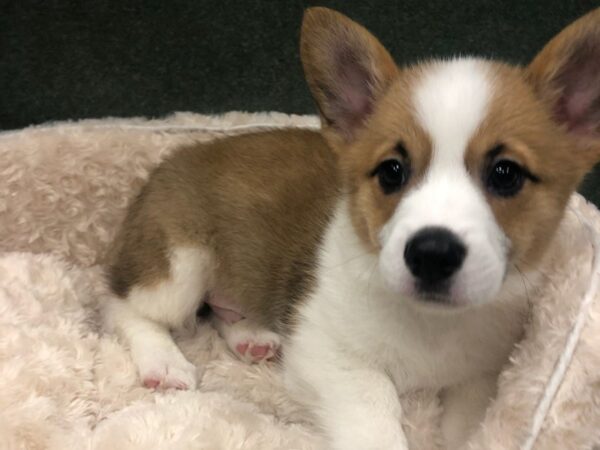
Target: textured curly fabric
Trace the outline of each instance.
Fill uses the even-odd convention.
[[[154,166],[177,145],[248,131],[250,125],[318,127],[318,120],[311,116],[290,116],[274,113],[254,114],[232,113],[217,117],[180,114],[158,121],[108,119],[57,124],[0,134],[0,448],[181,449],[243,448],[248,449],[317,449],[323,444],[306,414],[286,396],[277,365],[249,366],[237,360],[209,324],[202,324],[176,337],[187,358],[205,370],[197,392],[153,392],[141,387],[126,348],[102,329],[97,311],[107,293],[101,274],[102,258],[123,217],[127,205]],[[499,380],[499,393],[469,445],[474,449],[517,449],[524,443],[531,430],[533,417],[564,348],[592,276],[592,246],[580,220],[582,216],[600,231],[600,213],[575,194],[555,241],[543,262],[543,288],[529,293],[533,312],[525,334]],[[600,299],[592,299],[573,356],[551,402],[533,449],[588,449],[600,440]],[[402,399],[407,414],[403,424],[414,449],[440,449],[439,408],[435,392],[416,392]]]

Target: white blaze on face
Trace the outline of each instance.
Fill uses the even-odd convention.
[[[412,99],[417,119],[425,131],[429,134],[433,148],[429,167],[421,183],[406,194],[392,217],[381,233],[382,251],[380,255],[380,265],[383,277],[391,290],[400,294],[411,296],[416,294],[414,277],[406,266],[403,255],[406,243],[415,233],[425,227],[438,226],[447,228],[460,237],[467,250],[466,257],[460,269],[451,280],[448,300],[455,304],[466,305],[486,302],[498,294],[506,269],[506,253],[507,239],[496,222],[492,211],[480,189],[467,171],[465,165],[465,154],[469,141],[486,115],[491,86],[485,62],[471,59],[458,59],[432,65],[417,84]]]

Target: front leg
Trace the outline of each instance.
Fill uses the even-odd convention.
[[[471,435],[484,419],[486,410],[496,392],[497,375],[485,375],[459,385],[447,388],[442,395],[443,414],[442,419],[442,428],[447,450],[453,450],[463,448]]]
[[[402,412],[395,387],[387,375],[377,370],[362,368],[356,368],[344,371],[339,371],[329,386],[320,386],[319,396],[321,400],[318,409],[318,414],[334,449],[345,450],[404,450],[408,448],[404,434],[401,427],[401,418]]]
[[[297,353],[291,348],[286,359],[285,369],[286,381],[292,393],[312,410],[328,441],[328,448],[336,450],[404,450],[408,448],[401,424],[402,411],[396,388],[390,379],[383,371],[369,367],[362,362],[344,360],[339,354],[332,354],[327,358],[321,358],[314,353],[303,356]]]

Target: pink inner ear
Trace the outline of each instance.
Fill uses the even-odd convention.
[[[556,112],[558,119],[567,124],[569,130],[579,134],[600,134],[600,37],[579,44],[557,77],[557,81],[562,90],[562,95],[557,105]]]
[[[585,134],[597,132],[598,124],[600,120],[600,109],[597,105],[594,111],[594,98],[598,98],[600,94],[600,89],[589,90],[576,92],[566,100],[565,105],[566,113],[569,118],[568,122],[569,130],[578,133]]]
[[[336,125],[347,137],[351,137],[355,128],[359,126],[372,111],[373,95],[372,76],[354,52],[347,48],[341,48],[337,50],[335,67],[336,85],[331,87],[331,98],[332,120]]]

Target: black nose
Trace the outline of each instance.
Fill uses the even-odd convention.
[[[428,227],[422,229],[410,238],[405,247],[404,256],[405,261],[412,274],[419,279],[424,288],[436,286],[454,274],[461,266],[467,252],[459,237],[446,228],[438,227]]]

